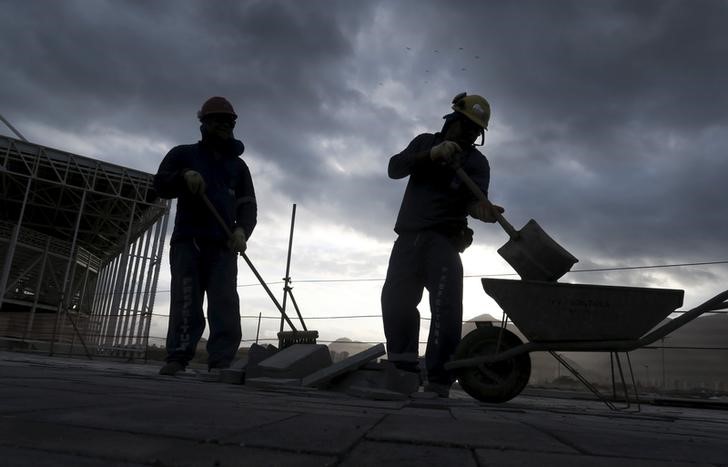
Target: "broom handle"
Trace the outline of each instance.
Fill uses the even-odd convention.
[[[476,197],[479,201],[484,202],[492,206],[492,203],[487,198],[481,189],[467,174],[462,167],[456,167],[455,171],[457,175]],[[515,240],[519,238],[520,234],[505,218],[497,209],[492,209],[494,215],[497,221],[510,237]]]
[[[265,290],[293,331],[297,333],[297,330],[267,285],[264,280],[245,253],[241,252],[240,254]],[[201,199],[218,222],[225,232],[228,237],[232,237],[232,233],[227,225],[204,192],[200,192]]]

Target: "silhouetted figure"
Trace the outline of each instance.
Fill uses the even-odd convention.
[[[230,366],[241,341],[241,330],[237,281],[237,254],[243,252],[257,222],[257,207],[254,189],[249,169],[240,157],[245,149],[243,143],[233,137],[233,130],[237,117],[231,104],[225,98],[216,96],[207,100],[198,113],[202,138],[198,143],[174,147],[164,158],[154,179],[154,187],[162,198],[178,198],[177,209],[170,250],[171,288],[170,316],[167,337],[167,363],[160,369],[160,374],[171,375],[183,370],[194,355],[196,347],[205,328],[205,317],[203,313],[203,296],[207,296],[207,316],[210,326],[210,334],[207,346],[209,371],[214,372]],[[202,200],[200,193],[205,194],[234,234],[229,238]]]
[[[487,196],[490,170],[487,159],[473,146],[479,137],[483,138],[490,116],[490,106],[484,97],[462,93],[454,98],[451,113],[446,116],[441,132],[420,134],[412,140],[404,151],[391,157],[388,169],[389,177],[394,179],[409,178],[394,230],[398,235],[393,247],[381,298],[383,321],[389,360],[401,370],[418,372],[418,359],[420,316],[417,306],[421,299],[424,289],[428,289],[432,316],[425,358],[427,378],[426,391],[433,391],[446,398],[455,377],[443,368],[453,354],[461,338],[463,270],[459,254],[472,243],[473,232],[467,225],[467,214],[486,222],[495,222],[493,207],[502,211],[500,207],[478,201],[455,173],[453,165],[461,166]]]

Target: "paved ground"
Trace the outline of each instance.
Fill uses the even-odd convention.
[[[598,402],[525,393],[505,405],[482,404],[464,396],[448,400],[371,401],[325,391],[262,391],[243,386],[202,382],[193,376],[157,377],[157,366],[55,358],[0,351],[0,465],[5,466],[358,466],[456,466],[461,467],[495,465],[581,466],[728,465],[728,411],[642,405],[640,413],[612,412]]]

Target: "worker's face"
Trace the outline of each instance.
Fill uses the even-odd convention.
[[[445,140],[453,141],[459,144],[463,148],[473,146],[476,141],[480,136],[482,131],[480,127],[469,119],[467,118],[459,118],[450,125],[445,136]]]
[[[234,117],[232,115],[224,114],[212,114],[203,118],[202,122],[203,132],[219,140],[228,140],[233,138],[233,131],[236,122]]]

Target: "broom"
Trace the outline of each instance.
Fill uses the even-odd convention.
[[[281,349],[285,348],[294,344],[315,344],[318,337],[318,331],[310,331],[305,329],[305,324],[303,331],[297,330],[283,308],[273,294],[253,264],[244,252],[240,254],[265,290],[282,316],[291,328],[291,331],[282,331],[278,333],[279,343]],[[213,215],[229,238],[232,237],[232,232],[210,201],[204,192],[199,192],[204,203]]]

